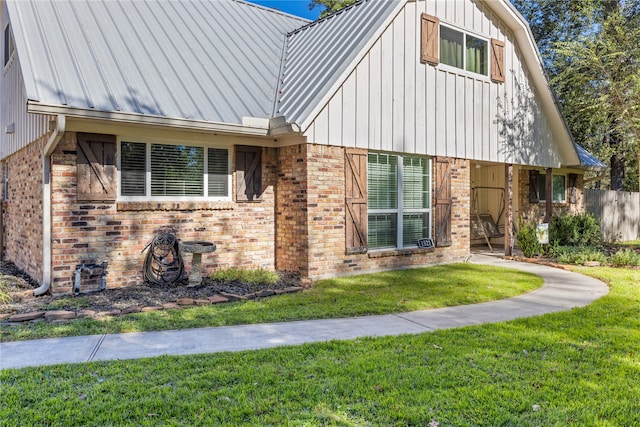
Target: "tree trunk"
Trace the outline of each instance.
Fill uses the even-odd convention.
[[[610,159],[610,170],[611,190],[618,191],[624,190],[625,165],[625,161],[624,157],[620,154],[613,154]]]

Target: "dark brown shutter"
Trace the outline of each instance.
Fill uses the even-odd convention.
[[[261,200],[262,196],[262,173],[261,169],[262,163],[262,148],[253,146],[236,146],[235,158],[236,170],[236,201],[254,201]]]
[[[345,151],[345,193],[346,215],[346,254],[364,253],[367,251],[368,241],[367,233],[368,231],[368,219],[367,206],[368,202],[367,189],[367,151],[363,149],[353,149],[347,148]]]
[[[529,203],[539,203],[539,194],[540,194],[538,186],[539,184],[539,172],[535,170],[529,170]]]
[[[435,172],[436,184],[435,197],[436,201],[435,206],[435,231],[436,243],[438,247],[446,246],[450,246],[452,242],[451,235],[452,200],[451,193],[451,159],[447,158],[436,158],[436,162]]]
[[[569,187],[569,202],[572,204],[576,204],[578,200],[578,190],[577,186],[578,176],[577,174],[570,174],[568,175]]]
[[[77,200],[82,201],[115,201],[117,196],[116,187],[116,137],[112,135],[77,133]]]
[[[422,13],[421,18],[421,62],[430,64],[431,65],[437,65],[439,62],[439,18]]]
[[[493,82],[504,83],[505,81],[505,70],[504,51],[505,43],[501,41],[495,39],[491,39],[491,78]]]

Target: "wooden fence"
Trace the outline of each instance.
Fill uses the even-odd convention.
[[[584,193],[585,209],[600,220],[603,233],[606,240],[611,241],[627,241],[640,239],[640,193],[600,190],[591,190],[585,189]]]

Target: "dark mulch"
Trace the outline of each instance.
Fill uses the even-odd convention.
[[[105,290],[100,292],[83,293],[76,297],[67,295],[54,297],[49,295],[33,297],[33,289],[39,286],[36,282],[10,262],[0,262],[0,282],[4,284],[12,301],[7,304],[0,301],[0,313],[21,313],[46,309],[73,310],[79,308],[104,312],[119,310],[134,306],[157,306],[175,301],[180,298],[202,299],[224,292],[240,295],[245,295],[267,289],[275,290],[295,286],[300,286],[300,274],[284,272],[279,274],[280,279],[277,283],[268,285],[257,285],[238,282],[225,282],[215,281],[205,277],[201,286],[188,288],[186,279],[172,284],[159,285],[148,283],[144,283],[131,287]]]

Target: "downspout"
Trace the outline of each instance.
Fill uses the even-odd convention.
[[[52,264],[51,257],[52,253],[51,242],[51,156],[65,132],[66,124],[66,115],[58,115],[56,121],[56,125],[45,146],[43,152],[43,195],[42,199],[43,237],[43,274],[42,285],[34,290],[34,296],[39,296],[48,292],[51,284],[52,274]]]

